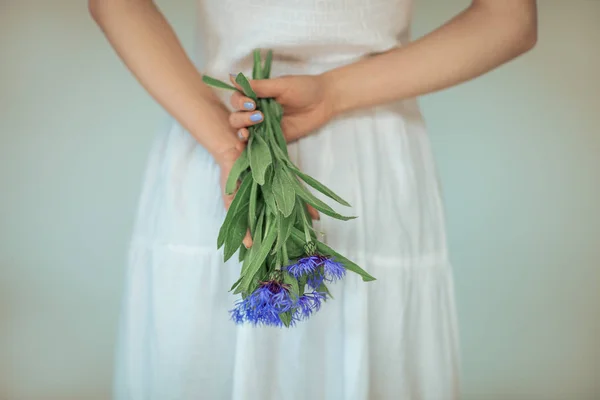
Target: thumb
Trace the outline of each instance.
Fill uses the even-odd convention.
[[[259,98],[274,98],[276,99],[282,95],[287,89],[289,85],[287,79],[284,77],[278,77],[278,78],[255,80],[250,81],[251,86]]]
[[[249,80],[250,85],[256,94],[258,98],[277,98],[283,94],[287,89],[289,85],[286,77],[280,77],[276,78],[255,80]],[[238,90],[243,91],[239,84],[235,81],[236,75],[234,74],[230,74],[230,80],[232,83]]]

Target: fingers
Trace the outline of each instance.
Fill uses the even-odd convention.
[[[252,111],[256,109],[256,104],[254,100],[250,98],[245,96],[241,93],[236,91],[232,95],[230,99],[231,106],[235,109],[239,111]]]
[[[233,200],[234,196],[235,195],[228,195],[224,193],[223,192],[223,197],[225,209],[228,210]]]
[[[256,80],[250,81],[252,87],[255,92],[259,98],[279,98],[287,91],[289,87],[288,80],[284,77],[275,78],[262,80]]]
[[[253,242],[251,236],[250,230],[248,229],[244,238],[242,242],[246,248],[250,248],[252,246]],[[231,204],[236,194],[228,195],[224,193],[223,194],[223,198],[226,210],[229,210]]]
[[[246,142],[249,136],[249,132],[246,128],[263,122],[264,116],[261,111],[256,110],[256,101],[244,95],[241,91],[242,90],[235,80],[236,75],[230,73],[230,80],[240,92],[234,92],[230,98],[230,102],[233,108],[237,111],[230,114],[229,119],[230,124],[233,128],[238,130],[238,136],[241,141]],[[259,98],[272,97],[276,98],[286,91],[288,86],[285,77],[279,78],[260,80],[251,80],[250,83]]]
[[[284,136],[286,143],[290,143],[294,142],[302,137],[301,130],[297,129],[289,118],[284,117],[281,122],[281,126]]]
[[[231,96],[230,101],[231,105],[238,111],[230,114],[229,121],[231,126],[236,129],[240,129],[257,124],[263,121],[264,117],[260,111],[256,111],[256,103],[252,99],[245,96],[241,92],[236,92]],[[238,131],[238,136],[248,133],[241,131],[243,132]]]
[[[237,132],[238,139],[243,142],[247,142],[249,138],[250,134],[248,129],[246,128],[239,128]]]
[[[307,209],[312,219],[316,220],[320,220],[320,215],[318,211],[314,208],[311,205],[307,204]]]
[[[262,112],[258,111],[250,112],[246,112],[239,111],[230,114],[229,118],[229,122],[232,127],[236,129],[245,128],[249,126],[255,125],[263,121],[264,117]]]
[[[246,248],[250,248],[252,246],[253,242],[251,236],[250,231],[248,230],[243,240],[243,243]]]
[[[277,98],[281,96],[289,87],[288,81],[285,76],[283,77],[273,78],[267,79],[253,80],[249,80],[250,85],[256,94],[258,98]],[[242,90],[235,80],[237,76],[234,74],[230,74],[230,80],[235,87]]]

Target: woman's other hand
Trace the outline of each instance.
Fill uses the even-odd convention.
[[[274,98],[283,108],[282,128],[287,142],[292,142],[310,134],[333,118],[335,114],[335,109],[332,94],[323,75],[291,75],[276,78],[261,80],[251,80],[250,83],[259,98]],[[249,134],[247,127],[263,122],[263,115],[256,108],[255,102],[238,91],[231,96],[231,103],[236,111],[231,114],[229,120],[232,127],[238,131],[238,137],[247,139]],[[231,76],[232,83],[239,87]]]

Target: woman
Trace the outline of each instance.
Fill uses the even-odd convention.
[[[353,274],[332,287],[334,298],[309,320],[289,330],[235,325],[227,317],[235,299],[228,291],[240,269],[234,260],[223,265],[221,253],[216,251],[216,236],[225,213],[220,187],[243,147],[251,124],[262,123],[253,101],[236,93],[229,101],[203,84],[200,74],[186,55],[169,25],[151,0],[90,0],[91,13],[127,66],[151,94],[176,120],[169,131],[159,136],[150,158],[132,245],[118,355],[115,399],[191,399],[356,400],[379,399],[435,400],[458,399],[460,388],[460,358],[452,273],[447,253],[442,202],[426,131],[414,97],[470,80],[529,50],[536,42],[536,5],[534,0],[477,0],[447,24],[409,44],[410,0],[199,0],[207,74],[224,79],[232,72],[250,73],[253,48],[273,49],[272,80],[252,82],[259,97],[275,97],[284,107],[283,127],[294,162],[310,175],[329,186],[354,206],[348,213],[360,217],[348,223],[326,218],[316,222],[330,245],[365,268],[379,280],[366,284]]]

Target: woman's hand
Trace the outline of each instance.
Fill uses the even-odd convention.
[[[321,75],[291,75],[277,78],[261,80],[251,80],[250,83],[259,98],[274,98],[283,108],[282,128],[287,142],[294,141],[310,134],[334,117],[335,113],[333,97],[326,79]],[[260,123],[263,119],[263,114],[255,110],[256,106],[255,101],[236,91],[231,98],[231,104],[237,111],[230,115],[230,125],[238,131],[238,135],[242,140],[247,139],[249,135],[247,127]],[[230,80],[239,88],[233,75]]]
[[[220,181],[221,193],[224,203],[225,209],[228,210],[234,198],[235,194],[229,195],[227,194],[225,189],[229,174],[235,162],[241,154],[246,144],[240,141],[237,145],[219,153],[212,155],[220,168]],[[251,247],[252,243],[252,239],[249,231],[248,230],[243,240],[243,244],[247,248]]]

